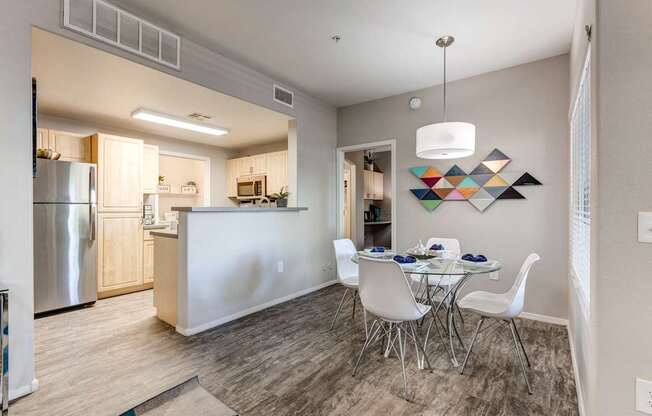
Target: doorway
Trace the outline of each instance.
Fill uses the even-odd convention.
[[[396,236],[396,162],[395,139],[337,148],[338,189],[337,232],[339,238],[350,238],[358,249],[380,246],[390,249],[395,248]]]

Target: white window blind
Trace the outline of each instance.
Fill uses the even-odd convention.
[[[591,58],[589,49],[586,57],[571,116],[570,124],[571,142],[571,161],[570,174],[571,178],[570,229],[570,253],[571,273],[576,285],[584,311],[588,317],[590,298],[590,261],[591,185]]]

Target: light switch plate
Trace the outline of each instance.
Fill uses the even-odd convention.
[[[652,212],[638,212],[638,241],[646,243],[652,243]]]
[[[652,415],[652,382],[643,379],[637,378],[636,381],[636,410],[643,413]]]

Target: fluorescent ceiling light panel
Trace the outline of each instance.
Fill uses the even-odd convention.
[[[132,113],[132,117],[138,119],[188,130],[218,136],[229,133],[229,130],[224,128],[203,123],[190,121],[182,118],[141,108]]]

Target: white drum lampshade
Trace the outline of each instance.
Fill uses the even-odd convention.
[[[416,156],[420,158],[429,159],[443,159],[462,158],[470,156],[475,152],[475,137],[476,129],[474,124],[463,122],[441,122],[420,127],[416,132]]]

